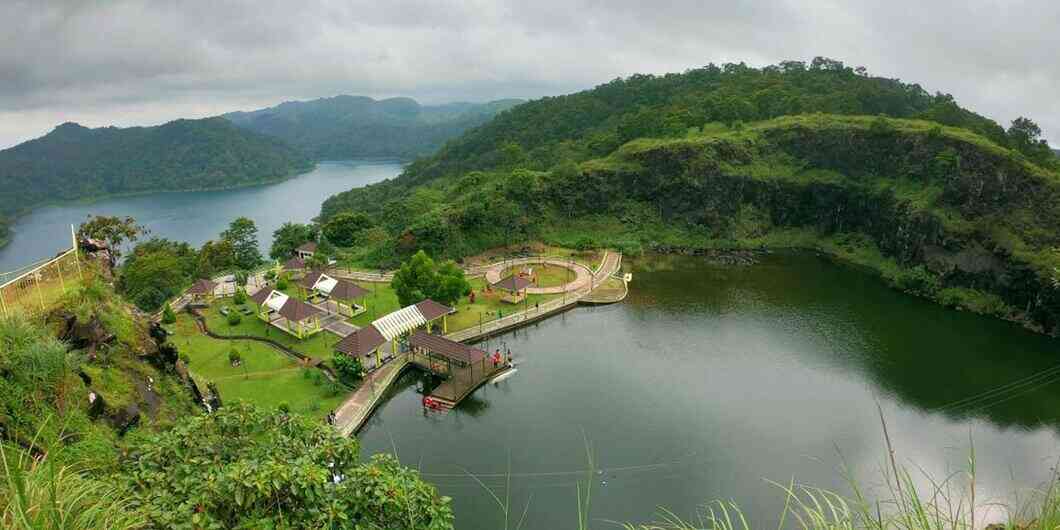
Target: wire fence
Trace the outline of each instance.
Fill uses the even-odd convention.
[[[83,270],[78,250],[74,246],[50,260],[15,271],[0,274],[0,316],[6,317],[18,313],[33,315],[40,315],[45,313],[65,295],[81,286],[88,271]]]

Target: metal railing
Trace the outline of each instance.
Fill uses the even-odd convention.
[[[51,307],[68,293],[78,288],[83,282],[88,272],[83,269],[79,252],[74,239],[74,246],[62,252],[55,257],[8,273],[0,273],[0,316],[6,317],[18,313],[33,315],[45,314]]]

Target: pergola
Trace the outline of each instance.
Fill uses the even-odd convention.
[[[259,306],[258,317],[267,323],[275,326],[301,339],[305,338],[319,332],[323,329],[320,325],[319,317],[324,312],[319,309],[294,298],[280,291],[269,288],[264,288],[250,297]]]
[[[431,324],[439,318],[443,319],[443,331],[447,331],[446,316],[452,309],[432,300],[427,299],[416,304],[408,306],[377,319],[372,324],[392,345],[392,351],[397,352],[397,339],[410,333],[420,327],[427,327],[429,332]]]
[[[307,274],[298,284],[305,289],[307,298],[314,296],[321,298],[329,305],[334,304],[337,313],[350,317],[354,316],[364,311],[364,303],[358,304],[354,301],[362,299],[367,295],[369,291],[348,280],[334,278],[320,271],[314,271]]]
[[[193,302],[208,303],[213,300],[218,284],[210,280],[204,279],[198,279],[186,292],[191,298]]]
[[[523,301],[526,297],[526,288],[533,284],[530,280],[520,275],[510,275],[500,280],[491,286],[508,293],[501,300],[508,303],[516,304]]]
[[[380,347],[388,341],[372,324],[355,331],[338,342],[335,347],[337,351],[361,360],[362,365],[367,371],[379,367],[382,363]]]

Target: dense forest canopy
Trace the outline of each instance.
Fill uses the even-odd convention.
[[[302,150],[315,160],[333,160],[357,158],[395,158],[408,159],[433,153],[446,141],[471,128],[486,122],[495,115],[518,104],[521,100],[507,99],[484,103],[454,103],[425,107],[409,97],[378,100],[369,97],[343,95],[308,101],[286,102],[276,106],[249,112],[234,112],[223,115],[238,126],[259,133],[272,136]]]
[[[1044,330],[1060,330],[1060,244],[1060,164],[1032,120],[1019,117],[1008,129],[958,105],[949,94],[931,94],[915,84],[874,77],[836,61],[819,58],[810,63],[790,62],[758,69],[741,64],[713,65],[679,74],[631,76],[584,92],[525,103],[448,143],[437,155],[415,162],[397,179],[334,195],[322,205],[322,223],[343,212],[365,214],[374,224],[361,235],[353,257],[373,266],[392,265],[421,248],[435,257],[460,258],[492,247],[536,240],[568,246],[613,246],[632,253],[643,249],[688,251],[767,245],[808,246],[855,257],[886,274],[897,287],[952,304],[1027,322]]]
[[[158,126],[121,128],[109,127],[90,129],[74,123],[63,123],[47,135],[0,152],[0,221],[47,202],[91,198],[117,194],[233,187],[272,181],[311,169],[311,163],[304,155],[274,139],[237,128],[221,117],[197,120],[178,120]]]

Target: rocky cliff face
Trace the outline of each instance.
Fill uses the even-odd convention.
[[[1008,306],[992,312],[1054,335],[1060,331],[1060,291],[1056,287],[1056,266],[1060,265],[1060,189],[1057,177],[1003,150],[942,132],[937,128],[900,128],[885,122],[853,127],[843,123],[822,127],[785,126],[762,130],[754,135],[699,141],[681,141],[626,148],[619,163],[606,164],[583,172],[586,187],[593,190],[581,206],[602,213],[612,212],[628,199],[649,204],[667,219],[724,235],[749,207],[768,219],[768,227],[813,227],[822,237],[853,232],[867,236],[882,255],[915,272],[901,288],[936,299],[947,289],[970,289],[999,297]]]

